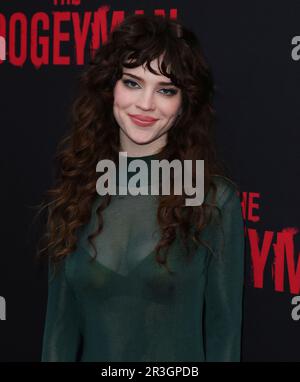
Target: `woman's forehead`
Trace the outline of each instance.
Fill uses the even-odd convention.
[[[161,73],[159,63],[160,63],[158,58],[156,58],[149,63],[150,67],[154,70],[155,74],[150,71],[147,66],[147,62],[143,63],[143,64],[133,68],[129,68],[123,65],[122,67],[123,71],[129,73],[134,74],[138,76],[142,76],[144,77],[146,75],[152,77],[152,76],[159,77],[160,81],[166,80],[164,81],[168,82],[169,77],[168,77]],[[169,73],[169,67],[166,72]],[[131,62],[129,61],[129,63],[133,63]],[[126,66],[126,61],[125,64]]]

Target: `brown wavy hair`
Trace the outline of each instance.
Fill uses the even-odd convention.
[[[212,187],[213,198],[211,203],[204,202],[201,206],[189,207],[184,206],[185,195],[159,195],[159,203],[157,211],[157,221],[160,228],[161,238],[155,248],[156,260],[167,267],[167,258],[160,256],[162,249],[166,253],[178,233],[182,239],[189,255],[190,251],[188,241],[192,243],[195,249],[200,245],[211,247],[200,238],[200,233],[210,222],[213,208],[218,208],[215,201],[217,187],[213,181],[213,175],[225,176],[226,166],[217,156],[214,140],[215,114],[212,104],[214,93],[214,84],[211,71],[207,63],[196,35],[177,20],[165,18],[161,16],[130,15],[113,30],[105,43],[95,52],[79,78],[79,92],[74,99],[70,112],[71,124],[70,128],[58,145],[54,159],[55,165],[55,185],[46,192],[39,211],[46,209],[47,215],[45,232],[39,243],[44,245],[37,255],[47,254],[54,265],[68,256],[77,248],[77,237],[78,229],[89,221],[93,203],[97,195],[96,183],[99,176],[96,172],[96,163],[102,159],[110,159],[117,163],[120,149],[119,127],[113,116],[113,90],[116,83],[122,76],[122,66],[130,68],[145,65],[152,73],[157,74],[149,64],[163,55],[159,68],[160,73],[169,78],[182,92],[182,113],[168,132],[167,144],[158,154],[158,159],[204,160],[204,186],[205,196]],[[97,209],[98,221],[98,229],[87,238],[96,252],[93,240],[102,230],[104,224],[102,212],[110,204],[111,196],[107,194]],[[195,165],[193,161],[193,177],[195,180]]]

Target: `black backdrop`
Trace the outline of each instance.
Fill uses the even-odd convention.
[[[197,33],[213,72],[216,84],[217,138],[220,152],[242,190],[244,213],[247,230],[246,268],[242,361],[300,361],[299,343],[300,339],[300,304],[292,306],[292,297],[300,295],[299,224],[299,134],[300,36],[300,5],[298,1],[280,2],[266,1],[190,1],[134,1],[98,0],[56,1],[0,0],[0,36],[5,38],[7,52],[6,59],[0,65],[0,106],[2,186],[1,191],[1,226],[2,240],[0,262],[0,294],[6,301],[6,316],[3,307],[0,323],[0,361],[40,361],[40,356],[47,292],[47,276],[45,268],[40,268],[34,261],[36,241],[38,236],[37,229],[33,223],[34,210],[32,206],[40,202],[41,195],[51,184],[53,155],[57,144],[66,129],[68,107],[75,93],[77,77],[84,65],[76,60],[76,49],[81,47],[74,39],[73,19],[66,12],[76,13],[80,20],[91,11],[91,21],[100,7],[102,29],[108,33],[116,17],[122,17],[140,10],[150,14],[162,9],[167,17],[177,12],[177,17]],[[49,42],[49,55],[42,64],[37,66],[31,51],[34,47],[35,30]],[[31,24],[38,12],[42,12],[50,27],[44,31],[41,22],[36,29]],[[62,43],[57,42],[58,34],[55,30],[59,16],[56,12],[64,14],[67,19],[60,24]],[[66,64],[53,53],[59,44],[60,56],[70,57]],[[83,61],[88,57],[88,42],[84,51]],[[89,29],[87,41],[92,37]]]

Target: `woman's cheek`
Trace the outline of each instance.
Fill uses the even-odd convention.
[[[125,107],[133,102],[134,102],[134,98],[131,92],[125,89],[121,89],[118,93],[116,99],[116,100],[121,107]]]

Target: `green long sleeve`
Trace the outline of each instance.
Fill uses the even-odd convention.
[[[191,258],[187,259],[181,239],[177,236],[168,251],[168,264],[173,274],[169,273],[156,262],[154,250],[160,236],[157,215],[158,199],[153,195],[114,195],[108,207],[103,210],[104,225],[101,234],[96,237],[94,242],[97,253],[94,262],[90,260],[95,254],[88,240],[89,235],[94,232],[98,225],[97,208],[102,200],[100,196],[96,198],[91,213],[91,219],[79,232],[77,248],[63,262],[56,275],[52,279],[52,267],[49,266],[48,302],[42,352],[42,361],[117,362],[170,362],[239,361],[242,315],[242,298],[244,274],[244,226],[239,198],[235,187],[224,178],[216,176],[214,180],[217,186],[216,204],[222,212],[221,226],[211,223],[203,230],[202,238],[214,249],[215,258],[206,247],[201,246]],[[149,163],[154,156],[144,157]],[[209,202],[210,194],[206,196]]]
[[[228,192],[224,191],[220,201],[222,216],[222,226],[224,233],[224,238],[220,229],[215,234],[215,247],[217,251],[216,257],[211,256],[209,262],[207,273],[207,282],[205,292],[205,347],[206,361],[240,361],[241,334],[242,316],[242,306],[244,271],[244,224],[242,216],[240,201],[236,192]],[[223,238],[224,240],[224,246],[222,252]]]
[[[53,267],[49,262],[48,275],[48,299],[46,317],[46,322],[44,332],[42,355],[42,362],[69,362],[76,361],[77,352],[79,347],[80,337],[80,312],[78,308],[78,303],[71,288],[66,278],[65,267],[65,260],[57,270],[57,274],[53,277]]]

